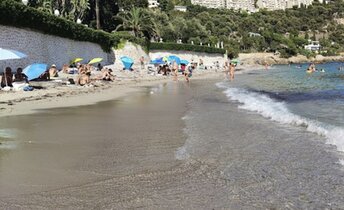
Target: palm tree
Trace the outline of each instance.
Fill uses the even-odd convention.
[[[116,17],[120,19],[122,22],[122,24],[118,25],[115,31],[116,31],[121,28],[125,30],[129,30],[137,37],[141,37],[145,36],[148,37],[154,35],[156,32],[155,25],[152,21],[145,9],[133,7],[129,12],[120,12]]]
[[[99,5],[99,0],[95,0],[95,4],[96,18],[96,28],[99,29],[100,29],[100,20]]]
[[[75,22],[78,19],[83,19],[86,13],[86,11],[90,9],[90,7],[89,0],[70,0],[70,5],[68,13],[74,20]]]

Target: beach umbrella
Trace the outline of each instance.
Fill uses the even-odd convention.
[[[165,61],[163,61],[163,58],[159,58],[157,59],[151,60],[150,63],[153,64],[160,64],[158,65],[162,64],[165,64]]]
[[[187,60],[181,60],[180,63],[186,65],[190,64],[189,63]]]
[[[0,48],[0,60],[18,59],[19,59],[27,57],[27,55],[21,52],[14,50]]]
[[[168,61],[171,62],[175,61],[179,66],[181,63],[181,59],[178,57],[174,55],[170,55],[168,58]]]
[[[77,63],[83,60],[83,58],[76,58],[72,60],[71,59],[71,64],[76,63]]]
[[[23,74],[25,74],[28,78],[28,80],[32,80],[37,78],[43,73],[47,70],[47,64],[37,63],[29,65],[25,69],[24,67]]]
[[[103,59],[104,58],[95,58],[91,60],[91,62],[90,60],[88,64],[92,64],[101,62]]]
[[[126,70],[127,69],[131,69],[132,65],[133,65],[134,61],[133,59],[127,56],[123,56],[120,58]]]

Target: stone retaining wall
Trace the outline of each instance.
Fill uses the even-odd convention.
[[[84,62],[96,57],[100,57],[104,59],[102,63],[103,65],[108,64],[113,62],[114,58],[113,54],[105,53],[99,45],[94,43],[75,41],[70,39],[44,34],[27,29],[23,29],[0,25],[0,48],[11,49],[20,51],[28,55],[27,58],[16,60],[5,60],[7,61],[0,60],[0,71],[2,72],[5,67],[8,66],[14,70],[19,67],[25,67],[30,64],[37,62],[41,63],[45,63],[49,65],[54,64],[59,68],[61,68],[63,64],[67,64],[72,59],[78,57],[84,58]]]
[[[167,56],[171,55],[175,55],[181,58],[189,61],[193,61],[198,63],[201,58],[204,64],[208,66],[213,66],[215,62],[219,61],[220,65],[223,65],[225,61],[224,55],[220,54],[213,54],[196,52],[184,51],[171,51],[157,50],[153,50],[147,54],[140,46],[127,42],[125,46],[121,49],[114,50],[114,54],[116,55],[116,61],[114,67],[116,69],[122,69],[123,65],[120,59],[122,56],[126,56],[130,57],[134,60],[134,64],[133,69],[140,69],[140,59],[143,55],[146,65],[153,59]]]

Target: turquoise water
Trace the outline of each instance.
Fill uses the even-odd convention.
[[[338,70],[342,63],[327,63],[315,65],[319,71],[310,74],[306,72],[307,64],[284,65],[277,65],[272,67],[268,70],[258,70],[238,76],[235,81],[231,83],[227,81],[217,83],[218,87],[225,89],[225,93],[229,99],[240,102],[239,108],[244,109],[258,113],[266,118],[270,119],[279,123],[305,127],[307,131],[326,137],[328,143],[335,145],[339,151],[344,151],[344,70]],[[322,68],[326,72],[320,72]]]

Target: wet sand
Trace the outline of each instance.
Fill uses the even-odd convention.
[[[185,83],[166,83],[150,88],[146,88],[129,96],[112,101],[102,102],[95,105],[49,110],[31,115],[7,117],[1,124],[1,128],[14,130],[16,134],[15,139],[10,139],[15,148],[6,150],[0,150],[0,191],[1,199],[0,206],[8,208],[16,207],[16,203],[30,197],[39,195],[46,196],[59,190],[69,191],[75,188],[85,187],[90,183],[102,185],[108,181],[138,176],[140,173],[147,174],[170,169],[172,167],[180,163],[175,160],[174,153],[175,149],[182,145],[185,139],[182,132],[183,124],[181,118],[185,112],[186,98],[191,97],[186,93],[179,93],[180,89],[176,87]],[[44,206],[43,201],[32,201],[37,205],[41,205],[48,208],[61,208],[59,203],[52,206]],[[100,196],[90,191],[88,196]],[[22,207],[37,208],[26,204]],[[82,189],[79,193],[85,193]]]

